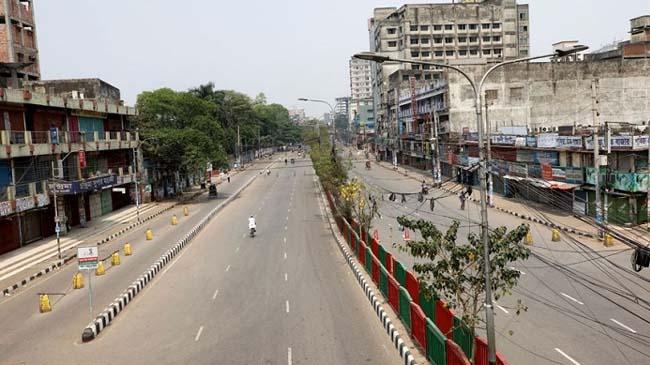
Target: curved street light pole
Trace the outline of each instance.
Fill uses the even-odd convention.
[[[488,344],[488,364],[496,365],[496,348],[493,305],[491,289],[489,250],[489,233],[487,203],[487,177],[486,154],[484,143],[484,124],[482,118],[482,106],[481,95],[483,86],[488,76],[497,69],[510,64],[558,56],[564,56],[585,50],[587,46],[577,46],[569,51],[558,51],[545,55],[514,59],[496,64],[488,69],[481,78],[478,86],[469,74],[457,66],[439,63],[389,57],[371,51],[353,55],[357,58],[378,62],[393,62],[426,65],[455,70],[463,76],[470,84],[474,93],[476,119],[479,142],[480,205],[481,211],[481,236],[483,245],[485,292],[485,305],[486,329]]]
[[[312,102],[326,104],[330,109],[331,114],[333,119],[332,122],[332,130],[333,135],[332,144],[332,149],[335,150],[336,134],[336,114],[333,106],[328,102],[324,100],[318,99],[300,98],[297,100],[307,102]],[[319,129],[319,136],[320,134],[320,127]]]

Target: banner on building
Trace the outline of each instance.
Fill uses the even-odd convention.
[[[527,136],[526,139],[526,146],[531,147],[537,147],[537,138],[533,136]]]
[[[553,174],[552,167],[550,164],[546,163],[542,164],[541,165],[541,171],[542,179],[547,180],[553,180]]]
[[[492,144],[511,145],[515,145],[516,140],[517,136],[511,135],[492,135],[491,138],[491,142]]]
[[[643,136],[634,136],[633,139],[633,148],[636,149],[645,149],[649,148],[650,144],[650,137],[646,135],[641,135]]]
[[[572,183],[580,184],[584,183],[584,172],[583,168],[567,167],[566,169],[565,167],[566,180],[567,182]]]
[[[613,173],[613,181],[614,179],[613,187],[618,190],[629,192],[647,192],[650,185],[650,174],[646,173]]]
[[[52,183],[48,184],[49,190],[61,195],[69,195],[92,191],[100,190],[117,185],[117,175],[109,175],[111,176],[106,176],[89,179],[82,181],[62,182]]]
[[[82,169],[86,167],[86,157],[85,152],[84,150],[80,150],[78,153],[78,157],[80,166]]]
[[[557,141],[559,136],[558,133],[546,133],[542,134],[537,135],[537,147],[542,148],[555,148],[558,146]]]
[[[557,147],[560,148],[572,148],[579,149],[583,148],[583,140],[582,136],[558,136],[557,139]]]
[[[525,177],[527,176],[527,168],[525,164],[512,164],[512,163],[508,165],[508,173],[511,175]]]
[[[558,166],[559,164],[559,153],[555,151],[535,151],[534,157],[534,161],[535,163],[544,164],[548,164],[554,166]]]
[[[517,150],[517,162],[520,162],[531,163],[535,161],[535,155],[534,151],[528,150]]]

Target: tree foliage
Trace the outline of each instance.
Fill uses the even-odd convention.
[[[287,109],[278,104],[267,104],[266,96],[262,93],[258,94],[254,100],[245,94],[229,90],[216,90],[214,83],[208,83],[184,92],[165,88],[141,93],[138,97],[137,106],[139,112],[137,123],[143,138],[152,138],[156,141],[144,144],[146,153],[160,166],[183,173],[197,171],[210,162],[216,167],[228,164],[228,155],[236,152],[237,128],[239,128],[242,145],[249,149],[283,144],[300,140],[300,129],[291,123]]]
[[[420,260],[413,266],[421,283],[421,288],[428,297],[437,297],[442,299],[461,316],[465,324],[472,329],[478,326],[485,296],[484,263],[483,246],[480,235],[469,233],[466,244],[457,243],[457,236],[460,223],[455,220],[445,233],[440,232],[433,223],[423,220],[412,220],[406,217],[398,217],[399,224],[414,231],[419,231],[421,239],[399,244],[401,248]],[[510,293],[517,284],[521,273],[511,267],[515,261],[528,259],[530,252],[521,242],[530,229],[526,223],[510,231],[503,226],[492,230],[489,235],[489,254],[491,287],[495,300]],[[524,308],[519,302],[517,314]]]

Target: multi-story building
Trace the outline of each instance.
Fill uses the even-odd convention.
[[[21,87],[16,84],[21,80],[38,80],[40,76],[40,70],[36,31],[34,16],[33,0],[1,0],[0,5],[0,75],[5,82],[1,87]]]
[[[295,124],[303,124],[305,121],[305,112],[303,108],[292,108],[288,110],[291,121]]]
[[[373,17],[369,20],[370,50],[394,57],[426,61],[443,62],[454,64],[483,64],[513,59],[529,55],[529,16],[528,5],[520,5],[514,0],[474,0],[450,3],[434,4],[408,4],[398,8],[375,8]],[[401,64],[380,65],[372,64],[372,73],[373,99],[378,127],[381,132],[388,128],[387,121],[388,85],[390,75],[399,69],[422,70],[422,80],[432,80],[438,71],[425,66]]]
[[[9,251],[55,233],[54,194],[62,233],[66,233],[67,229],[85,223],[134,201],[134,149],[139,148],[139,136],[131,127],[129,117],[135,115],[135,108],[122,105],[119,101],[104,99],[81,99],[34,92],[28,89],[0,89],[0,110],[4,122],[0,124],[0,247],[0,253]],[[141,194],[146,189],[140,186]]]
[[[342,115],[348,118],[350,109],[350,97],[345,96],[347,97],[339,97],[335,99],[335,102],[334,111],[337,116]]]
[[[371,75],[371,68],[370,61],[357,59],[358,58],[353,58],[349,61],[350,77],[351,101],[353,105],[357,101],[370,99],[372,98]]]

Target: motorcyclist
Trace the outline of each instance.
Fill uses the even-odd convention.
[[[256,230],[256,223],[255,219],[253,215],[251,215],[248,220],[248,226],[249,230],[257,231]]]

